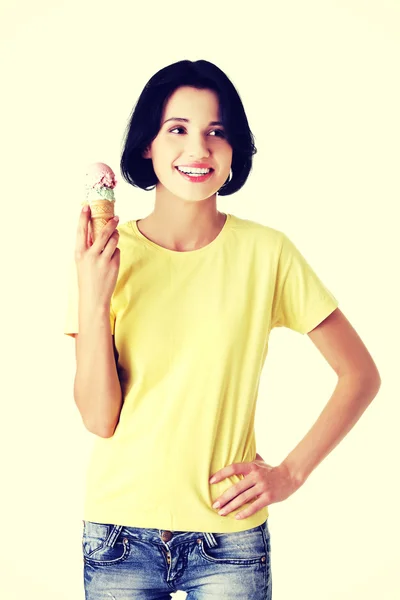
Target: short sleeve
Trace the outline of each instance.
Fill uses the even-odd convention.
[[[286,327],[302,334],[307,333],[319,324],[338,307],[338,301],[317,275],[295,245],[282,231],[282,244],[277,271],[273,312],[272,319],[272,327]]]
[[[78,316],[79,298],[79,291],[77,274],[75,261],[73,261],[70,267],[68,283],[68,290],[67,307],[64,325],[64,334],[73,337],[75,333],[79,333],[79,320]],[[111,306],[110,309],[110,318],[111,334],[114,335],[115,325],[115,315]]]

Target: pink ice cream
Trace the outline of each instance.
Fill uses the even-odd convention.
[[[81,204],[86,204],[96,200],[108,200],[111,202],[115,202],[114,189],[117,183],[113,170],[107,165],[104,163],[98,162],[89,165],[86,170],[85,181],[85,201]]]

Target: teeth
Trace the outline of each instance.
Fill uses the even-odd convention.
[[[177,167],[179,171],[189,174],[193,173],[194,174],[205,174],[209,173],[211,169],[207,169],[185,168]]]

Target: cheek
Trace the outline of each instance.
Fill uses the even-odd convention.
[[[226,150],[226,154],[227,158],[231,161],[233,156],[233,150],[231,146],[229,145],[228,145]]]
[[[176,160],[176,154],[178,150],[179,146],[178,144],[165,143],[161,144],[153,150],[153,164],[155,163],[159,169],[169,168],[172,163]]]

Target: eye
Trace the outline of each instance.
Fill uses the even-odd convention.
[[[216,129],[214,130],[210,130],[216,132],[222,137],[226,137],[225,136],[224,132],[220,129]],[[184,128],[182,127],[176,127],[173,129],[168,131],[171,133],[176,130],[184,130]]]

